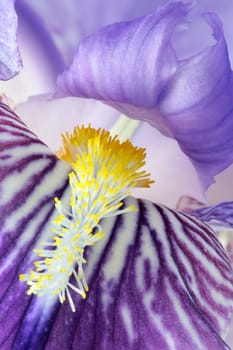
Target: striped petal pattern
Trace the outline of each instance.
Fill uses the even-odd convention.
[[[28,130],[26,126],[19,120],[17,116],[4,105],[0,105],[0,213],[0,298],[1,302],[0,309],[0,349],[31,349],[27,345],[27,340],[24,347],[20,347],[22,336],[25,340],[36,327],[38,333],[44,334],[42,319],[51,318],[47,310],[43,308],[41,302],[26,295],[27,286],[19,281],[19,274],[30,267],[33,257],[32,249],[44,236],[48,238],[51,231],[47,221],[52,217],[54,209],[53,197],[57,195],[61,196],[67,185],[67,166],[60,162],[38,138]],[[30,340],[33,345],[33,336]],[[24,314],[25,319],[21,320]],[[37,349],[37,343],[34,348]]]
[[[125,200],[125,205],[135,204],[139,211],[103,220],[102,226],[106,237],[94,247],[86,251],[87,259],[86,274],[90,289],[86,301],[76,295],[72,296],[77,308],[77,313],[72,313],[67,302],[60,306],[54,298],[45,297],[39,298],[26,295],[26,286],[17,279],[20,274],[31,268],[35,257],[31,250],[41,241],[52,239],[50,222],[54,214],[53,196],[58,196],[68,200],[67,175],[69,168],[62,162],[57,160],[44,144],[36,138],[7,106],[1,105],[0,116],[0,191],[1,195],[0,256],[0,348],[4,350],[79,349],[89,349],[100,350],[111,349],[184,350],[229,349],[223,340],[231,317],[233,292],[232,281],[232,269],[221,245],[208,227],[191,217],[152,203],[148,201],[130,197]]]
[[[233,202],[223,202],[214,206],[204,207],[194,210],[190,211],[189,213],[208,225],[212,230],[218,234],[218,237],[224,246],[233,267]]]
[[[106,238],[98,247],[94,254],[89,250],[87,256],[88,261],[87,272],[90,288],[88,299],[84,302],[77,300],[79,312],[70,318],[69,307],[65,306],[60,309],[47,345],[46,349],[51,349],[56,341],[58,348],[75,349],[75,344],[80,344],[80,348],[89,349],[163,349],[192,350],[221,349],[228,348],[221,338],[225,334],[232,310],[232,270],[221,245],[208,227],[192,218],[144,200],[137,200],[131,197],[126,200],[126,205],[134,204],[139,209],[137,213],[131,213],[112,220],[106,220],[103,224]],[[68,326],[61,331],[61,324],[65,318]]]

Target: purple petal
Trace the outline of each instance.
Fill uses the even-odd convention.
[[[177,204],[176,209],[187,213],[194,216],[200,220],[200,221],[204,222],[210,226],[215,232],[220,233],[224,231],[233,231],[233,202],[222,202],[216,205],[207,206],[206,204],[202,203],[191,197],[187,196],[182,196]]]
[[[54,196],[59,196],[64,192],[67,185],[67,166],[60,162],[38,138],[28,130],[26,126],[6,106],[1,104],[0,109],[0,189],[1,196],[0,207],[1,212],[0,221],[0,298],[1,302],[0,309],[0,348],[5,350],[12,349],[39,349],[37,338],[35,347],[24,347],[17,341],[19,334],[23,333],[27,342],[34,342],[34,337],[28,338],[27,334],[31,332],[41,332],[41,342],[46,336],[44,329],[44,322],[50,322],[52,302],[31,298],[26,295],[27,286],[19,280],[19,274],[25,272],[32,263],[33,256],[32,249],[44,236],[47,240],[51,232],[49,221],[55,213],[53,200]],[[23,320],[24,315],[27,320]]]
[[[160,350],[179,348],[179,350],[194,349],[228,349],[224,340],[231,317],[233,289],[232,284],[233,274],[228,260],[222,247],[208,227],[190,217],[146,201],[129,198],[125,201],[126,206],[133,203],[140,209],[135,213],[128,213],[116,218],[106,219],[102,223],[105,237],[95,248],[87,251],[87,264],[86,273],[90,288],[87,300],[83,300],[77,295],[72,296],[77,308],[76,314],[71,312],[68,302],[62,305],[56,303],[53,298],[26,296],[27,286],[18,280],[18,275],[31,268],[34,258],[32,250],[38,242],[51,239],[51,227],[50,222],[54,214],[53,196],[67,196],[67,173],[69,169],[64,163],[57,160],[49,151],[6,106],[1,105],[0,128],[0,148],[1,234],[0,291],[1,295],[0,314],[0,347],[5,350],[44,349],[75,349],[79,348],[100,350],[109,349],[131,349],[140,348]]]
[[[38,1],[30,0],[17,0],[17,8],[20,15],[30,21],[33,28],[37,31],[37,35],[41,38],[48,51],[53,54],[55,63],[62,69],[64,69],[64,64],[67,64],[73,57],[79,41],[84,37],[92,33],[96,30],[105,25],[112,23],[135,18],[148,12],[154,10],[160,1],[146,0],[142,2],[137,2],[137,6],[135,6],[135,0],[105,0],[100,2],[91,0],[73,0],[57,2],[56,0],[42,0]],[[63,62],[59,58],[61,57]]]
[[[190,213],[198,218],[202,221],[209,222],[212,220],[223,222],[229,227],[233,227],[233,202],[224,202],[216,205],[202,208],[191,211]]]
[[[1,0],[0,3],[0,80],[7,80],[11,78],[17,74],[22,67],[22,64],[17,44],[17,16],[14,7],[15,0]]]
[[[181,148],[190,158],[198,171],[203,184],[205,188],[209,186],[215,175],[233,162],[233,143],[232,138],[233,120],[232,116],[233,104],[232,96],[233,92],[232,72],[230,67],[226,45],[220,21],[213,13],[205,16],[206,20],[212,28],[216,41],[215,45],[208,48],[186,60],[178,61],[171,44],[171,38],[175,28],[179,23],[183,22],[190,7],[180,2],[166,5],[155,13],[127,23],[120,23],[106,27],[81,42],[71,66],[58,78],[58,89],[64,94],[98,99],[118,109],[130,117],[146,120],[166,134],[173,137],[178,141]]]
[[[189,211],[190,215],[194,216],[209,226],[218,236],[219,240],[223,243],[228,256],[233,266],[233,202],[224,202],[213,206],[204,207],[194,210]]]
[[[61,306],[45,349],[62,348],[75,349],[75,344],[79,344],[80,348],[91,349],[148,349],[163,350],[176,348],[180,350],[193,349],[228,349],[219,335],[225,336],[227,324],[229,324],[232,305],[232,271],[221,246],[211,231],[205,226],[187,216],[153,204],[151,202],[128,198],[126,204],[133,204],[139,207],[139,212],[135,214],[126,214],[115,220],[105,220],[104,229],[106,239],[99,244],[97,250],[88,252],[88,265],[87,270],[90,287],[88,299],[84,302],[77,298],[76,302],[79,311],[72,316],[68,305]]]
[[[163,119],[158,116],[157,105],[157,101],[161,93],[161,89],[165,87],[167,80],[173,75],[177,65],[175,53],[170,44],[170,38],[175,28],[184,18],[188,11],[188,6],[181,3],[174,3],[166,6],[155,13],[126,23],[119,23],[106,27],[85,39],[80,43],[72,64],[58,79],[58,89],[69,95],[99,99],[111,105],[127,115],[148,120],[158,119],[160,126],[165,128]]]
[[[220,21],[214,14],[209,14],[204,16],[212,28],[216,40],[216,44],[190,59],[183,62],[178,70],[163,93],[160,104],[160,111],[165,117],[172,130],[173,135],[178,141],[183,151],[191,158],[205,185],[207,188],[213,181],[213,177],[233,162],[233,142],[231,136],[233,129],[233,99],[232,101],[233,87],[232,72],[230,66],[227,50]]]
[[[223,202],[216,205],[211,206],[207,206],[204,204],[199,202],[193,198],[186,196],[182,196],[177,205],[177,209],[185,212],[195,217],[206,224],[217,234],[218,238],[222,243],[233,266],[233,202]]]

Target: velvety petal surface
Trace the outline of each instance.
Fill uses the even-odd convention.
[[[227,48],[223,33],[222,26],[216,15],[212,14],[206,14],[205,19],[212,29],[216,42],[199,53],[185,60],[178,60],[171,41],[175,29],[179,24],[184,22],[190,6],[180,2],[166,5],[156,12],[133,21],[115,24],[104,28],[87,38],[81,41],[72,64],[58,79],[58,90],[64,94],[98,99],[118,109],[122,112],[131,117],[149,121],[153,125],[159,128],[164,134],[174,137],[178,142],[182,150],[189,156],[199,173],[204,187],[208,187],[216,174],[232,163],[233,159],[233,143],[232,139],[233,123],[232,113],[233,107],[233,90],[232,73],[229,62]]]
[[[53,218],[54,207],[53,196],[61,196],[67,185],[67,166],[59,161],[49,150],[6,106],[1,104],[0,109],[0,207],[1,214],[0,219],[0,344],[1,350],[20,349],[39,349],[38,340],[39,333],[42,345],[48,335],[44,328],[45,322],[48,326],[51,319],[51,302],[42,299],[32,298],[26,295],[27,285],[19,281],[19,274],[29,269],[34,258],[33,247],[41,240],[48,239],[51,234],[51,228],[48,221]]]
[[[22,64],[17,44],[17,16],[14,7],[15,0],[1,0],[0,3],[0,80],[7,80],[11,78],[18,73],[22,66]]]
[[[30,297],[26,295],[27,286],[23,282],[19,282],[19,274],[24,273],[32,267],[35,256],[31,250],[41,242],[52,239],[50,222],[55,215],[53,197],[58,196],[69,203],[69,190],[67,186],[67,173],[70,169],[62,162],[57,160],[44,144],[5,106],[1,104],[0,125],[0,190],[1,196],[0,259],[0,346],[2,350],[79,349],[133,349],[163,350],[170,349],[184,350],[189,349],[228,349],[224,341],[231,316],[233,291],[232,283],[233,275],[230,263],[216,237],[208,227],[191,217],[144,200],[138,200],[130,197],[125,200],[125,205],[134,204],[139,210],[134,213],[129,213],[113,218],[106,219],[100,222],[106,237],[94,247],[88,250],[86,256],[88,262],[85,269],[90,291],[86,300],[77,295],[72,295],[78,311],[73,314],[67,301],[62,306],[52,297]]]
[[[83,97],[99,99],[115,107],[128,116],[159,122],[159,127],[164,127],[164,122],[157,112],[157,100],[168,79],[174,74],[177,66],[177,59],[170,43],[170,39],[175,28],[184,18],[188,11],[188,6],[181,3],[174,3],[166,6],[156,12],[129,22],[124,22],[111,25],[100,30],[80,42],[72,64],[58,79],[58,89],[67,94]]]
[[[89,251],[87,255],[88,263],[87,270],[90,287],[90,292],[86,301],[76,300],[79,310],[71,319],[69,306],[61,307],[56,319],[52,333],[47,345],[46,349],[50,349],[55,343],[62,348],[75,349],[76,342],[80,344],[80,348],[90,349],[180,349],[224,349],[228,347],[219,338],[225,317],[232,304],[232,272],[221,246],[210,230],[191,218],[147,201],[137,200],[130,198],[125,201],[126,205],[133,204],[139,208],[138,213],[124,215],[115,220],[107,220],[103,223],[104,231],[112,233],[106,239],[99,244],[94,255]],[[67,327],[65,331],[61,326],[64,316],[67,321]],[[91,272],[91,265],[95,267]]]

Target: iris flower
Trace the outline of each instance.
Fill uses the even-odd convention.
[[[134,168],[134,157],[129,161],[119,150],[122,143],[117,141],[116,147],[101,137],[105,132],[90,131],[64,136],[64,148],[56,156],[20,119],[8,106],[1,102],[0,111],[0,142],[1,244],[1,274],[0,343],[2,349],[172,349],[227,349],[226,338],[232,315],[233,277],[231,263],[213,231],[199,220],[194,215],[209,223],[208,211],[192,212],[192,216],[143,199],[127,196],[132,184],[149,184],[147,173],[130,173],[129,189],[125,178],[122,191],[114,192],[124,170]],[[184,152],[191,160],[205,189],[216,174],[231,163],[231,71],[221,24],[217,16],[210,13],[206,17],[215,35],[215,44],[189,59],[178,59],[171,44],[171,36],[177,26],[184,21],[191,7],[182,3],[172,3],[142,17],[108,26],[81,40],[72,64],[58,78],[56,98],[62,94],[98,99],[134,118],[146,120],[165,134],[176,139]],[[56,266],[56,254],[66,231],[72,232],[74,225],[79,225],[89,217],[86,226],[98,218],[84,243],[101,238],[93,247],[88,247],[81,257],[86,265],[83,272],[78,261]],[[1,15],[10,29],[4,43],[11,42],[1,60],[1,79],[10,78],[20,67],[17,53],[18,64],[13,69],[7,58],[15,51],[15,10],[4,7]],[[93,213],[88,211],[78,219],[69,211],[77,206],[84,212],[97,192],[95,180],[103,175],[101,198],[107,198],[108,182],[112,181],[110,203],[112,215],[100,215],[101,207]],[[74,270],[67,283],[71,289],[57,296],[48,292],[69,266]],[[58,276],[44,287],[40,276],[52,265]],[[72,195],[78,189],[86,190],[81,208],[80,198]],[[72,290],[75,282],[86,290],[88,295]],[[38,250],[43,258],[36,263],[36,273],[31,272]],[[114,159],[111,171],[106,172],[103,167],[109,159]],[[94,179],[86,176],[92,165],[94,161]],[[27,295],[27,285],[18,279],[21,274],[31,287]],[[74,250],[80,253],[80,246],[75,242]],[[126,158],[128,166],[123,167]],[[227,222],[220,214],[221,221]],[[62,235],[57,231],[62,227]]]

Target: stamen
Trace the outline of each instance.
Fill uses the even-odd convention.
[[[62,304],[67,297],[72,311],[75,311],[75,306],[69,289],[85,298],[88,287],[84,273],[83,267],[86,262],[84,255],[86,246],[91,246],[104,237],[100,221],[104,218],[137,210],[134,206],[122,208],[124,198],[130,194],[133,187],[149,187],[153,182],[145,171],[139,171],[145,163],[145,149],[134,147],[129,140],[120,143],[116,136],[112,137],[108,131],[81,126],[83,127],[76,127],[71,135],[67,133],[63,136],[63,146],[57,153],[58,157],[71,165],[72,169],[69,175],[69,180],[71,192],[70,203],[70,208],[65,208],[61,200],[57,198],[54,199],[58,215],[52,222],[54,235],[53,242],[44,242],[41,248],[34,250],[42,259],[34,263],[36,270],[20,276],[20,281],[26,281],[29,286],[28,294],[45,295],[57,296]],[[74,283],[70,281],[72,276]]]

